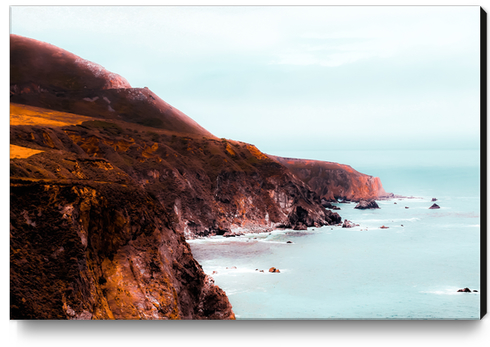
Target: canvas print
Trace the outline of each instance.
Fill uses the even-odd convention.
[[[478,320],[485,312],[479,308],[486,294],[481,275],[481,242],[485,226],[482,220],[481,134],[480,121],[485,117],[481,103],[481,29],[487,16],[479,6],[265,6],[11,6],[10,11],[10,319],[15,320],[202,320],[322,319],[327,320]]]

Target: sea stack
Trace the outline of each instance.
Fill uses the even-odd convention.
[[[380,208],[373,198],[372,200],[361,200],[355,207],[355,209],[363,209],[361,210],[368,209],[378,209]]]

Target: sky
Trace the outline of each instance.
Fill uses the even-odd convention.
[[[229,7],[129,6],[108,7],[102,6],[12,6],[10,20],[10,32],[50,43],[96,63],[126,78],[133,87],[148,87],[165,101],[188,115],[216,136],[254,144],[264,152],[272,154],[284,151],[408,149],[479,149],[480,123],[479,6],[473,6],[304,6],[233,6]]]

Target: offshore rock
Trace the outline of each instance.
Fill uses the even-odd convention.
[[[346,219],[345,219],[342,225],[342,228],[351,228],[357,226],[358,226],[358,224],[354,224],[354,223]]]
[[[380,208],[376,202],[375,200],[362,200],[353,208],[358,209],[378,209]]]
[[[430,207],[428,208],[430,209],[440,209],[440,206],[435,203]]]

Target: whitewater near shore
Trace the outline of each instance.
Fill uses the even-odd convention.
[[[425,153],[409,153],[412,162],[401,161],[371,169],[378,170],[386,185],[391,191],[418,198],[406,199],[397,198],[376,201],[381,209],[367,210],[355,210],[355,203],[339,203],[341,217],[360,225],[355,227],[326,226],[319,228],[309,228],[305,231],[275,230],[269,233],[243,235],[235,238],[215,237],[190,241],[192,252],[203,268],[228,295],[238,319],[478,319],[480,303],[480,207],[478,151],[429,151]],[[467,287],[479,292],[457,293],[458,289]],[[434,197],[441,209],[430,210]],[[281,273],[268,273],[270,267],[277,267]],[[426,165],[427,156],[432,156],[433,165]],[[390,156],[394,153],[377,153],[378,156]]]

